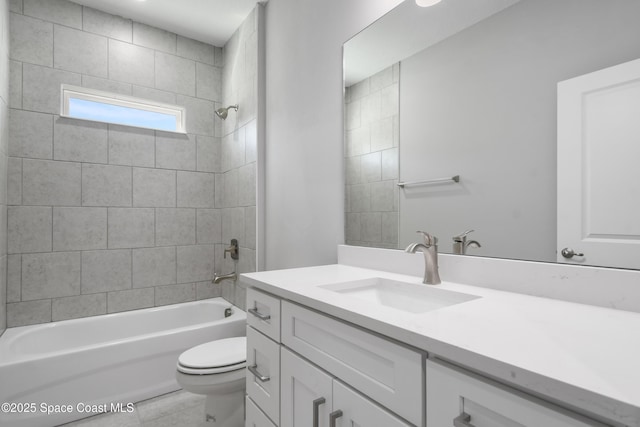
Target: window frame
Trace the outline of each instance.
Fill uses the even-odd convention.
[[[73,119],[113,124],[123,126],[127,126],[173,133],[186,134],[186,109],[181,106],[158,102],[151,100],[97,90],[65,84],[61,84],[61,103],[60,116]],[[176,120],[176,130],[169,130],[152,127],[123,123],[119,123],[107,120],[98,120],[72,116],[69,112],[70,99],[77,99],[122,107],[131,108],[142,111],[158,113],[174,116]]]

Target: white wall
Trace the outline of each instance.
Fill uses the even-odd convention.
[[[274,269],[333,263],[337,261],[336,245],[344,241],[344,208],[342,43],[401,2],[398,0],[327,0],[323,1],[301,0],[270,0],[266,9],[266,160],[265,269]]]

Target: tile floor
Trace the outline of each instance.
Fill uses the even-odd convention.
[[[204,422],[204,410],[205,396],[197,395],[180,390],[141,402],[135,404],[135,411],[128,413],[107,413],[65,424],[64,427],[181,427],[206,427],[208,423]]]

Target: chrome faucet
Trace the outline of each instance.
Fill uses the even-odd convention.
[[[218,273],[214,273],[214,277],[212,281],[212,283],[217,284],[226,279],[231,279],[235,282],[237,280],[237,276],[236,272],[232,272],[232,273],[221,275],[216,274]]]
[[[423,252],[425,260],[425,271],[423,281],[424,284],[436,285],[441,283],[438,270],[437,245],[438,238],[422,231],[416,231],[423,235],[424,243],[411,243],[405,250],[406,253],[415,253],[419,251]]]
[[[475,230],[469,229],[459,235],[453,237],[453,254],[465,254],[468,247],[472,246],[478,248],[482,247],[479,242],[475,240],[471,240],[467,241],[467,235]]]
[[[214,272],[214,277],[212,281],[213,284],[217,284],[226,279],[231,279],[235,282],[237,279],[237,275],[235,270],[237,262],[239,258],[239,250],[238,243],[237,239],[231,239],[230,244],[228,248],[224,250],[224,256],[225,260],[228,252],[229,253],[234,263],[234,270],[232,273],[219,275],[219,274]]]

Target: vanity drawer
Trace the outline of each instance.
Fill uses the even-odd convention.
[[[428,360],[426,364],[427,386],[427,426],[470,425],[477,427],[517,426],[574,427],[606,427],[605,425],[520,392],[442,362]]]
[[[245,427],[277,427],[269,419],[255,404],[247,395],[246,400],[246,416]]]
[[[248,395],[267,415],[275,424],[279,425],[280,389],[280,346],[251,327],[247,325],[247,362],[246,391]]]
[[[277,342],[280,342],[280,318],[281,314],[280,299],[257,290],[250,287],[247,291],[246,303],[247,311],[247,322],[248,324]]]
[[[423,425],[423,389],[423,363],[425,355],[358,328],[283,300],[282,307],[282,343],[338,378],[414,424],[419,426]]]

